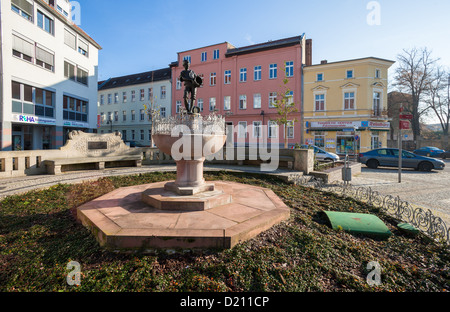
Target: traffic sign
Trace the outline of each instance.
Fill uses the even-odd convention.
[[[410,122],[408,120],[404,121],[406,120],[401,120],[399,125],[401,130],[409,130],[410,128]]]
[[[400,114],[399,117],[400,119],[407,120],[411,120],[413,119],[413,115],[411,114]]]

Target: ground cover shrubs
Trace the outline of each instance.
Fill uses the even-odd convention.
[[[206,180],[225,180],[271,188],[291,209],[291,218],[256,237],[229,250],[188,251],[172,253],[163,251],[152,254],[118,254],[100,248],[91,233],[75,219],[76,207],[120,187],[144,184],[175,179],[175,173],[157,173],[107,178],[75,185],[57,185],[48,189],[6,198],[0,202],[0,291],[156,291],[160,292],[197,291],[203,292],[244,291],[444,291],[449,289],[449,271],[450,255],[448,246],[433,242],[422,235],[411,237],[405,236],[397,229],[395,220],[370,205],[332,194],[287,184],[275,177],[237,173],[217,172],[205,174]],[[352,235],[343,231],[330,229],[321,211],[328,210],[377,214],[388,226],[394,235],[385,241]],[[81,264],[81,284],[77,286],[68,286],[66,279],[68,272],[67,265],[72,260]],[[381,268],[381,284],[372,286],[367,283],[368,274],[367,263],[377,261]]]

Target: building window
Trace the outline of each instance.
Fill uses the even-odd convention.
[[[245,95],[240,95],[239,100],[239,109],[243,109],[241,110],[247,109],[247,96]]]
[[[166,117],[166,108],[165,107],[161,107],[160,110],[160,116],[164,118]]]
[[[324,79],[324,74],[322,73],[318,73],[316,77],[316,81],[318,82],[322,82]]]
[[[31,43],[17,36],[13,35],[13,55],[22,59],[29,62],[33,62],[34,50],[34,43]]]
[[[247,138],[247,122],[245,121],[240,121],[238,124],[238,138]]]
[[[11,0],[11,9],[18,14],[30,21],[34,20],[33,19],[33,14],[34,10],[33,8],[33,4],[27,1],[19,0]]]
[[[54,54],[43,49],[37,46],[36,47],[36,65],[40,66],[44,68],[53,72],[54,70]]]
[[[119,121],[119,113],[120,112],[116,111],[114,113],[114,121],[117,122]]]
[[[116,92],[114,95],[114,102],[116,105],[119,101],[119,94]]]
[[[135,121],[136,119],[135,120],[136,115],[135,114],[135,110],[131,110],[131,121]]]
[[[166,86],[161,86],[161,90],[160,88],[161,94],[161,99],[165,99],[166,97]]]
[[[84,56],[88,57],[88,48],[89,50],[88,44],[80,40],[78,40],[78,52]]]
[[[127,102],[127,92],[124,92],[122,93],[123,103],[125,103]]]
[[[64,43],[68,46],[75,50],[76,48],[76,36],[70,32],[66,29],[64,29]]]
[[[149,101],[153,101],[153,88],[148,88],[148,99]]]
[[[351,110],[355,109],[355,93],[353,92],[345,92],[344,95],[344,109],[347,110]]]
[[[292,121],[288,121],[286,125],[287,137],[287,138],[292,139],[294,138],[294,122]]]
[[[286,77],[293,77],[294,75],[294,63],[293,61],[289,61],[285,63],[286,69]]]
[[[70,63],[66,61],[64,61],[64,76],[69,79],[75,81],[76,81],[85,85],[88,85],[88,72],[82,69],[77,66]]]
[[[375,78],[381,78],[381,70],[380,69],[376,69],[375,72]]]
[[[261,137],[262,123],[261,121],[253,121],[253,138],[257,138]]]
[[[316,94],[315,97],[315,111],[325,111],[325,94]]]
[[[102,95],[104,94],[100,95],[100,105],[104,105],[104,95]]]
[[[38,88],[12,81],[12,112],[16,113],[34,115],[38,116],[54,118],[55,95],[54,92]]]
[[[215,49],[217,50],[214,50],[213,57],[214,61],[215,60],[219,59],[219,49]]]
[[[210,73],[210,86],[215,86],[216,84],[216,73],[214,72],[215,73]]]
[[[207,52],[202,52],[201,57],[201,62],[206,62],[207,60]]]
[[[63,119],[66,120],[75,121],[88,122],[88,102],[68,96],[63,96]],[[108,120],[111,120],[112,117],[111,112],[108,112]]]
[[[136,100],[136,94],[135,90],[132,90],[131,93],[131,102],[135,102]]]
[[[257,109],[261,108],[261,94],[254,94],[253,99],[253,107]]]
[[[145,99],[145,89],[140,89],[140,101],[144,101]]]
[[[181,101],[176,101],[176,113],[180,113],[181,105]]]
[[[374,116],[381,116],[382,111],[381,96],[381,92],[374,92],[373,95],[373,104]]]
[[[214,97],[210,98],[209,103],[209,111],[215,111],[216,107],[216,99],[217,98]]]
[[[144,109],[141,109],[140,112],[140,121],[144,121],[145,119],[145,114]]]
[[[230,110],[231,108],[231,96],[224,96],[224,110]]]
[[[108,100],[107,101],[108,105],[112,104],[112,94],[108,94]]]
[[[290,91],[286,92],[287,103],[286,104],[290,106],[292,106],[294,103],[294,91]]]
[[[148,131],[148,139],[151,143],[152,137],[152,131],[150,128]]]
[[[131,140],[135,140],[135,130],[131,130]]]
[[[144,130],[142,128],[140,131],[140,140],[143,141],[145,140],[144,134]]]
[[[269,108],[275,108],[277,103],[277,92],[270,92],[269,95]]]
[[[241,68],[240,71],[240,82],[246,82],[247,80],[247,68]]]
[[[37,14],[37,26],[42,29],[51,34],[54,35],[54,21],[49,17],[40,11],[38,9]],[[23,2],[25,1],[20,1]]]
[[[203,103],[204,103],[203,99],[198,99],[197,104],[198,108],[199,106],[200,112],[203,112]]]
[[[278,136],[278,125],[276,121],[269,121],[268,126],[268,137],[271,138],[277,138]]]
[[[255,66],[254,69],[254,80],[257,81],[261,80],[261,66]]]
[[[127,118],[127,113],[124,109],[122,116],[123,116],[123,122],[126,122]]]
[[[127,132],[128,131],[124,130],[122,132],[122,137],[123,141],[126,141],[127,139]]]
[[[346,73],[346,78],[349,79],[354,78],[354,74],[353,70],[347,70]]]
[[[186,60],[188,60],[190,64],[191,62],[191,56],[189,55],[185,56],[184,55],[183,61]]]
[[[231,82],[231,70],[225,70],[224,75],[224,84],[230,84]]]
[[[315,135],[314,138],[314,145],[320,148],[324,148],[325,146],[325,135],[323,134],[318,134],[320,135]]]
[[[176,89],[179,90],[182,88],[182,83],[178,77],[176,80]]]
[[[269,69],[269,79],[276,79],[277,77],[277,64],[270,64]]]

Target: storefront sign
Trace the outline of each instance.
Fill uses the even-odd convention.
[[[89,124],[80,122],[72,121],[64,121],[64,126],[67,127],[74,127],[85,128],[89,128]]]
[[[14,114],[13,117],[13,121],[21,123],[35,124],[44,125],[56,125],[56,120],[42,117],[24,115],[18,114]]]
[[[357,128],[361,127],[361,122],[359,121],[326,121],[322,122],[311,122],[311,128],[314,129],[328,129],[326,128],[333,129],[338,129]]]
[[[371,128],[375,128],[390,129],[390,123],[388,122],[375,122],[371,121],[369,122],[368,123],[368,127]]]
[[[322,122],[311,122],[310,125],[311,130],[318,129],[339,129],[342,131],[350,132],[348,131],[354,131],[354,129],[365,128],[373,128],[390,129],[390,122],[361,121],[324,121]]]

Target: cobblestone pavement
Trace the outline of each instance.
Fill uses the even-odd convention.
[[[422,172],[411,169],[406,169],[402,170],[402,183],[398,183],[398,169],[385,167],[376,169],[367,168],[364,164],[362,167],[362,173],[352,179],[352,186],[360,186],[369,187],[373,190],[385,195],[399,196],[401,200],[405,201],[423,208],[430,209],[435,215],[441,217],[450,227],[450,160],[443,160],[446,164],[446,168],[442,171]]]

